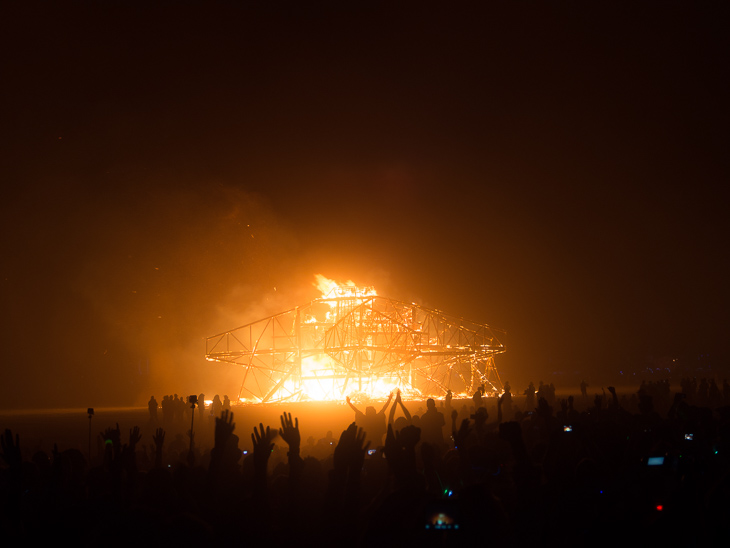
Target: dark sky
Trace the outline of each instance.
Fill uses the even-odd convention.
[[[376,286],[381,294],[422,304],[505,329],[508,352],[497,361],[503,378],[518,386],[568,368],[595,379],[629,361],[708,354],[725,360],[728,322],[728,162],[728,9],[724,2],[602,2],[492,3],[464,6],[419,2],[391,6],[385,2],[161,2],[6,3],[0,7],[2,232],[2,376],[0,406],[140,404],[152,393],[235,393],[239,373],[205,361],[203,338],[316,298],[314,274]]]

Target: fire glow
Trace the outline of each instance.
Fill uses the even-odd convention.
[[[242,367],[243,377],[238,399],[247,403],[261,403],[281,401],[342,401],[348,394],[354,401],[384,400],[393,389],[400,389],[406,399],[441,397],[450,389],[455,397],[471,394],[479,385],[487,385],[487,390],[500,391],[501,387],[493,356],[506,351],[496,335],[504,332],[434,310],[380,296],[373,287],[359,287],[352,282],[339,283],[317,274],[314,285],[322,295],[310,303],[209,338],[206,342],[206,358],[210,361],[234,363]]]

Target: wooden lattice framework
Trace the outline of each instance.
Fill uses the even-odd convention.
[[[471,395],[478,385],[486,385],[488,391],[502,391],[502,386],[493,357],[505,351],[503,331],[410,303],[340,287],[332,290],[327,297],[205,339],[207,360],[237,364],[244,369],[239,397],[242,401],[255,402],[318,400],[342,400],[347,394],[356,399],[377,399],[396,386],[408,397],[441,397],[449,389],[456,396]]]

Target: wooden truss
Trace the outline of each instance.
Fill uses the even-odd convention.
[[[327,297],[205,339],[207,360],[237,364],[244,369],[239,397],[242,401],[257,402],[319,400],[342,400],[347,395],[362,400],[383,398],[393,388],[399,388],[410,398],[442,397],[450,389],[455,397],[471,395],[479,385],[486,385],[487,390],[502,391],[502,386],[493,358],[506,350],[498,335],[503,338],[505,332],[419,306],[375,295],[352,294],[351,290],[335,289]]]

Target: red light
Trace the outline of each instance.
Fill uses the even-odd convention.
[[[663,505],[657,505],[656,508],[657,511],[662,511],[663,509]]]

